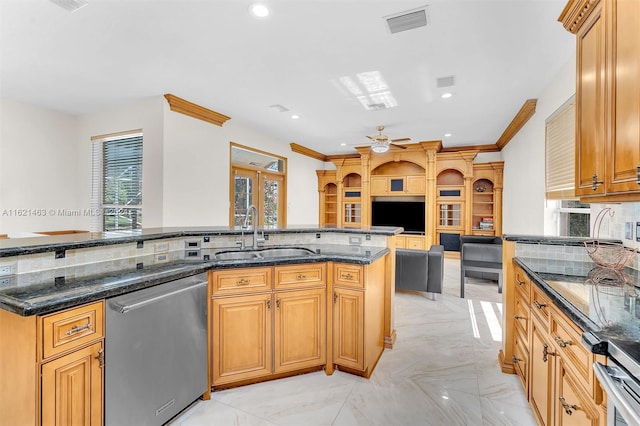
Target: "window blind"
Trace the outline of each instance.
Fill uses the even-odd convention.
[[[545,185],[546,199],[554,199],[558,200],[575,198],[575,97],[573,96],[560,107],[546,120],[545,129]]]
[[[92,185],[92,208],[98,209],[102,213],[97,218],[93,218],[91,225],[92,231],[103,231],[137,229],[141,227],[142,213],[142,158],[143,140],[141,132],[134,133],[123,133],[93,138]]]

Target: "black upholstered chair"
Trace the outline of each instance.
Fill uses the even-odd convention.
[[[429,293],[435,300],[435,294],[442,294],[444,278],[444,247],[441,245],[434,245],[428,250],[396,249],[396,289],[420,291]]]
[[[465,276],[469,276],[498,281],[498,293],[502,292],[502,237],[480,236],[461,236],[460,241],[461,252],[460,259],[460,298],[464,297]]]

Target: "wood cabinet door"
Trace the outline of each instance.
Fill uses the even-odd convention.
[[[363,370],[364,368],[364,292],[360,290],[355,290],[339,288],[335,288],[333,297],[334,307],[334,329],[333,333],[334,363],[343,366]]]
[[[272,294],[263,294],[213,299],[213,311],[211,326],[213,330],[212,348],[211,349],[213,366],[212,371],[212,384],[216,385],[264,376],[271,373],[272,359],[272,339],[271,324]]]
[[[101,357],[103,349],[103,343],[102,341],[46,363],[42,365],[42,425],[78,425],[97,426],[102,424],[103,412],[103,373]]]
[[[552,370],[554,361],[553,346],[549,344],[546,330],[538,324],[537,319],[531,322],[532,328],[532,339],[530,347],[531,351],[529,361],[530,365],[529,392],[530,403],[534,413],[540,425],[551,425],[552,405],[551,407],[552,381]]]
[[[425,248],[425,238],[421,236],[407,236],[406,239],[406,248],[410,249],[419,250],[424,250]]]
[[[605,73],[605,24],[602,14],[602,5],[598,3],[577,34],[576,117],[576,138],[575,147],[576,171],[575,182],[577,195],[603,195],[605,191],[605,185],[600,183],[594,191],[593,187],[593,177],[595,173],[597,181],[605,181],[605,92],[606,88]]]
[[[388,178],[383,176],[371,176],[370,181],[370,191],[371,195],[388,195]]]
[[[274,373],[289,371],[326,364],[326,289],[317,289],[275,292],[274,335]]]
[[[613,57],[611,74],[613,95],[610,99],[612,103],[611,136],[611,145],[608,151],[610,158],[608,164],[608,193],[640,191],[640,186],[637,182],[637,167],[640,162],[640,6],[637,1],[618,1],[607,2],[606,14],[610,17],[606,22],[613,22],[614,33],[610,35],[611,41],[608,45],[613,53]]]
[[[424,176],[406,176],[406,192],[410,194],[422,195],[424,196],[426,192],[426,180]]]
[[[558,357],[556,367],[555,408],[555,424],[558,426],[573,425],[578,426],[585,426],[589,425],[596,426],[601,423],[601,418],[600,413],[591,401],[590,397],[582,390],[574,376],[567,370],[566,365],[562,357]]]

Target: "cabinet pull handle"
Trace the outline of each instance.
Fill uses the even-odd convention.
[[[266,300],[267,309],[270,310],[271,310],[271,300],[270,298]]]
[[[521,281],[516,278],[516,283],[521,286],[525,284],[525,282],[523,281]]]
[[[516,315],[515,314],[514,319],[518,320],[522,319],[526,320],[528,318],[521,316]]]
[[[334,305],[337,301],[338,297],[337,292],[334,291],[333,295],[333,299]]]
[[[598,180],[597,175],[595,172],[592,177],[592,189],[593,191],[597,190],[598,185],[601,185],[605,182],[599,181]]]
[[[353,279],[353,275],[349,273],[343,273],[342,275],[341,273],[341,278],[346,279]]]
[[[250,283],[250,279],[243,278],[237,281],[236,280],[236,285],[246,285]]]
[[[280,300],[278,297],[276,300],[276,309],[278,309],[279,311],[280,307]]]
[[[517,358],[514,353],[512,356],[512,359],[513,363],[517,363],[523,360],[518,358]]]
[[[77,333],[78,333],[82,331],[91,329],[91,323],[87,323],[86,325],[80,326],[75,325],[65,333],[67,334],[65,335],[70,336]]]
[[[573,411],[574,410],[578,410],[578,409],[577,405],[571,405],[567,403],[564,397],[560,396],[559,399],[567,415],[572,415]]]
[[[571,341],[565,341],[560,338],[561,337],[556,336],[555,339],[556,343],[562,348],[564,348],[569,345],[573,345]]]
[[[543,346],[543,359],[542,357],[543,362],[547,362],[548,358],[548,356],[554,356],[557,354],[554,352],[549,352],[548,348],[549,348],[548,344],[545,343]]]
[[[97,359],[99,363],[99,368],[103,369],[105,362],[104,354],[104,350],[102,347],[94,358]]]
[[[535,307],[539,309],[545,308],[548,305],[544,304],[539,303],[536,299],[534,302]]]
[[[296,279],[300,280],[308,278],[305,276],[307,275],[302,274],[298,274],[296,277]]]

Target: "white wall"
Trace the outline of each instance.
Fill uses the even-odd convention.
[[[575,93],[575,56],[572,56],[538,97],[535,114],[502,151],[502,157],[505,162],[504,169],[503,214],[503,233],[510,234],[551,235],[553,231],[551,224],[551,213],[545,207],[545,120],[560,106]]]
[[[25,231],[46,231],[62,229],[83,229],[83,224],[76,217],[57,214],[59,210],[76,210],[80,205],[76,188],[77,166],[78,162],[75,143],[77,139],[77,119],[69,115],[19,102],[0,99],[0,232],[16,236]]]
[[[288,158],[287,183],[287,224],[292,225],[318,225],[318,204],[317,181],[315,170],[324,167],[322,162],[291,152],[288,142],[278,140],[253,130],[233,118],[219,127],[188,116],[170,111],[168,104],[164,106],[164,200],[163,204],[164,226],[196,225],[206,225],[227,226],[229,221],[229,181],[230,141]]]
[[[170,111],[164,96],[157,96],[140,100],[126,105],[77,117],[39,107],[7,100],[1,100],[0,143],[0,232],[18,236],[27,232],[69,229],[89,229],[91,216],[71,216],[54,215],[9,216],[11,211],[19,209],[42,209],[46,212],[65,210],[82,210],[91,208],[91,137],[137,129],[143,129],[143,224],[145,228],[167,226],[228,226],[229,200],[229,153],[231,141],[286,157],[288,161],[287,221],[289,225],[318,225],[318,199],[316,170],[324,167],[325,163],[291,152],[289,142],[274,139],[231,119],[221,127]]]

